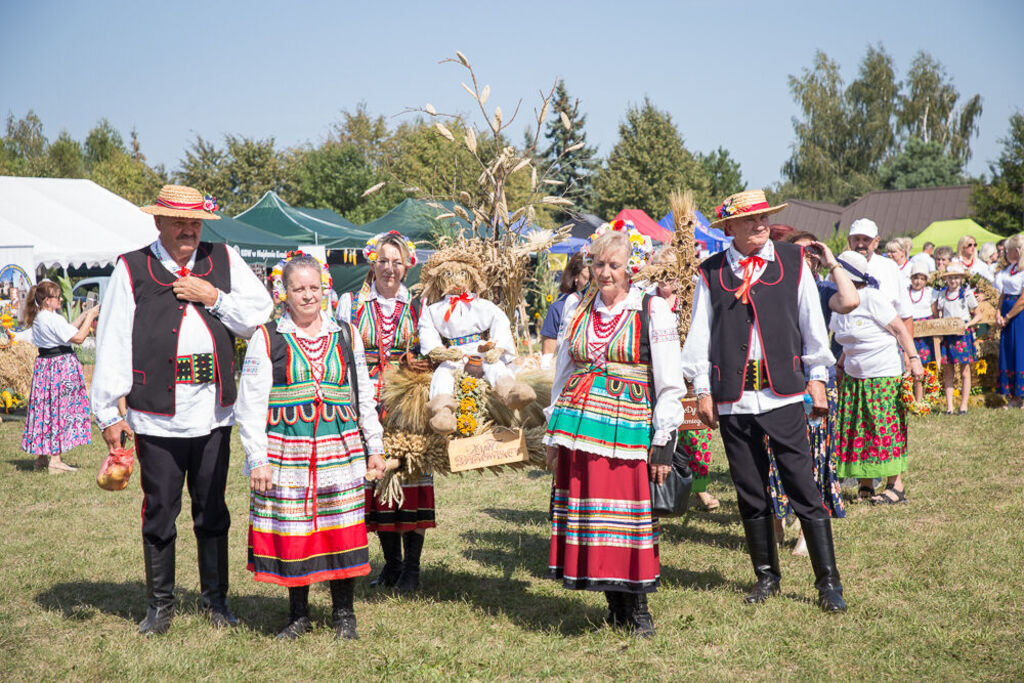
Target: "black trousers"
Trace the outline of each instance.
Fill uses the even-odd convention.
[[[161,549],[176,539],[176,518],[180,512],[183,485],[187,483],[191,501],[194,533],[197,537],[212,538],[226,535],[230,526],[230,516],[224,497],[228,470],[231,427],[219,427],[206,436],[186,438],[148,436],[136,434],[137,451],[141,470],[141,485],[144,493],[142,531],[144,541]]]
[[[720,415],[721,434],[730,469],[730,473],[736,489],[740,514],[743,519],[764,518],[774,514],[769,491],[769,464],[764,437],[768,437],[783,487],[797,517],[801,519],[820,519],[829,517],[814,479],[807,435],[807,423],[802,403],[795,403],[761,414]]]

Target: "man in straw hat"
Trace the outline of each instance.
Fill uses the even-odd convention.
[[[139,625],[140,634],[165,633],[174,615],[176,517],[180,511],[183,484],[187,481],[197,542],[202,604],[215,626],[238,624],[227,603],[229,515],[224,496],[229,460],[229,446],[235,396],[235,336],[247,338],[269,317],[273,305],[265,288],[232,247],[200,241],[204,220],[217,220],[215,199],[187,186],[163,186],[156,203],[140,210],[153,215],[159,237],[149,245],[120,256],[112,274],[97,329],[97,358],[92,390],[93,410],[111,451],[134,432],[141,469],[141,485],[144,493],[142,531],[148,602],[147,616]],[[116,405],[121,397],[127,397],[128,414],[122,418]]]
[[[717,210],[717,222],[734,241],[726,251],[713,255],[701,264],[694,299],[691,327],[682,352],[684,376],[693,381],[701,420],[714,429],[719,424],[757,581],[745,602],[757,604],[778,593],[781,578],[768,481],[769,464],[764,439],[769,439],[785,491],[801,523],[816,578],[820,606],[829,613],[846,609],[835,561],[830,520],[814,481],[803,400],[804,392],[812,396],[814,416],[827,414],[825,387],[828,367],[834,365],[814,279],[798,245],[770,241],[769,216],[787,206],[771,207],[761,190],[733,194]]]

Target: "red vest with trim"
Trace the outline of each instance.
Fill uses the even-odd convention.
[[[756,326],[759,331],[763,358],[766,364],[769,386],[775,394],[785,397],[804,393],[806,385],[801,358],[803,344],[799,324],[798,294],[803,264],[802,247],[788,243],[774,242],[775,260],[766,262],[765,270],[749,292],[749,304],[743,304],[735,295],[742,282],[729,265],[726,251],[707,258],[700,266],[699,272],[709,290],[712,319],[709,354],[711,394],[716,403],[731,403],[739,400],[743,392],[744,371],[748,360],[751,331]]]
[[[136,306],[132,330],[132,352],[133,386],[127,397],[127,404],[132,410],[171,417],[175,414],[175,376],[178,339],[186,305],[173,294],[172,286],[178,277],[168,271],[148,246],[120,256],[127,268]],[[214,343],[214,363],[218,402],[222,406],[233,406],[237,393],[235,378],[235,337],[216,316],[212,315],[201,303],[192,307],[209,329]],[[230,292],[230,264],[226,245],[201,242],[197,250],[192,275],[207,281],[223,292]]]

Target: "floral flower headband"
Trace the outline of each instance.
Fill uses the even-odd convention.
[[[333,285],[328,265],[316,257],[299,250],[287,252],[286,257],[278,262],[271,271],[270,276],[272,284],[272,294],[275,304],[286,302],[286,291],[283,279],[283,271],[286,264],[296,256],[312,256],[321,266],[321,283],[325,294],[329,293]],[[321,308],[326,310],[329,298],[325,295],[321,303]]]
[[[416,256],[416,249],[413,242],[396,230],[382,232],[369,239],[363,249],[363,254],[367,261],[372,264],[377,260],[378,256],[377,248],[380,240],[389,235],[397,236],[400,240],[404,241],[409,253],[410,262],[407,266],[411,268],[416,265],[417,261]]]
[[[630,252],[627,265],[633,275],[643,268],[654,251],[652,242],[649,236],[644,235],[637,230],[634,223],[628,220],[618,219],[610,223],[603,223],[590,238],[591,244],[600,236],[610,231],[627,233],[629,239],[630,247]],[[593,260],[588,244],[584,259],[587,265],[591,265]]]

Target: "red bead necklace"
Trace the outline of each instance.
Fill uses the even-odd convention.
[[[622,318],[625,313],[625,308],[607,322],[601,322],[600,315],[595,309],[591,316],[592,326],[596,336],[601,339],[605,339],[611,336],[617,329]]]
[[[333,335],[325,335],[312,340],[303,338],[296,335],[295,339],[307,360],[310,368],[311,376],[317,388],[317,394],[320,395],[319,385],[323,380],[325,372],[325,359],[328,352]]]
[[[374,320],[374,325],[377,331],[377,340],[378,350],[384,353],[389,352],[396,342],[398,326],[403,310],[403,304],[396,302],[393,312],[390,316],[384,316],[378,301],[375,299],[372,303],[371,309]]]

